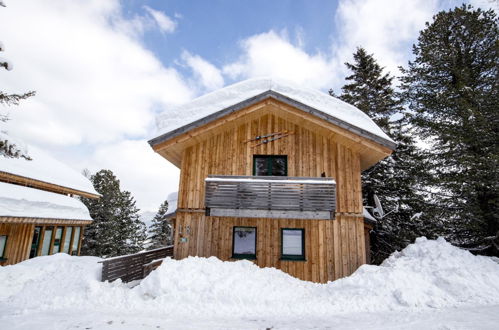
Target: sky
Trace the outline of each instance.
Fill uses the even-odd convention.
[[[331,88],[339,92],[347,74],[344,63],[351,60],[355,48],[362,45],[392,75],[399,75],[398,67],[406,65],[411,58],[411,49],[424,25],[438,11],[460,5],[461,1],[443,0],[274,0],[211,0],[3,0],[7,7],[0,7],[0,39],[5,49],[0,56],[13,64],[13,71],[0,70],[0,91],[18,93],[34,90],[37,95],[8,110],[11,120],[0,128],[9,134],[41,148],[78,171],[86,169],[93,173],[101,169],[111,169],[120,180],[122,188],[132,192],[141,211],[156,211],[170,193],[178,190],[179,170],[152,150],[146,141],[164,132],[156,131],[156,115],[194,98],[232,83],[253,77],[270,76],[325,91]],[[497,2],[486,0],[473,0],[473,5],[482,7],[497,6]]]

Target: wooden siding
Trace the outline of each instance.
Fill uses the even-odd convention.
[[[262,111],[258,117],[250,117],[238,125],[214,132],[208,137],[184,150],[181,171],[178,207],[188,209],[203,209],[205,197],[205,178],[209,175],[241,175],[252,176],[253,155],[288,155],[288,176],[320,178],[322,173],[336,180],[337,188],[337,198],[336,211],[340,213],[362,214],[362,205],[360,175],[360,160],[359,153],[339,142],[336,134],[324,135],[319,131],[308,129],[269,111]],[[255,147],[252,143],[246,141],[256,136],[287,130],[294,133],[273,142]]]
[[[180,259],[189,256],[199,256],[203,257],[216,256],[222,260],[232,260],[232,238],[234,226],[240,226],[257,227],[257,247],[255,264],[261,267],[276,267],[300,279],[323,283],[352,274],[358,267],[366,262],[364,228],[363,220],[359,217],[338,216],[336,220],[308,220],[257,218],[208,217],[201,213],[179,212],[176,219],[175,242],[174,257]],[[281,247],[280,228],[303,228],[305,232],[305,247],[306,261],[280,260]]]
[[[72,237],[68,243],[70,247],[69,252],[70,255],[80,255],[81,243],[85,226],[82,225],[81,222],[71,226],[66,223],[62,226],[59,221],[54,220],[50,223],[24,223],[0,222],[0,235],[8,235],[6,248],[4,254],[4,261],[0,261],[0,266],[12,265],[28,259],[29,257],[35,227],[42,227],[40,234],[37,256],[41,255],[42,248],[45,232],[45,228],[49,227],[53,227],[52,236],[50,243],[49,254],[53,253],[56,228],[60,227],[64,228],[61,239],[59,252],[62,252],[65,246],[66,227],[72,227]],[[77,251],[73,251],[72,247],[74,239],[78,239],[78,246]],[[74,237],[75,227],[81,227],[80,232],[78,237]]]
[[[8,260],[0,263],[0,265],[8,265],[17,263],[22,261],[28,259],[32,241],[34,228],[35,226],[32,224],[18,224],[0,223],[0,235],[7,235],[7,244],[6,249],[4,253],[4,258]]]
[[[256,264],[262,267],[275,267],[301,279],[317,282],[326,282],[349,275],[366,262],[366,252],[361,191],[361,159],[360,154],[365,146],[338,134],[317,126],[303,119],[299,120],[274,106],[266,106],[240,117],[235,121],[208,131],[203,136],[193,137],[189,140],[189,146],[182,150],[181,170],[178,207],[175,224],[175,258],[180,259],[189,256],[216,256],[223,260],[231,260],[233,226],[250,226],[258,228]],[[336,220],[256,218],[242,218],[206,216],[203,211],[205,207],[205,178],[209,175],[227,175],[252,176],[253,155],[287,155],[288,175],[293,176],[319,178],[322,174],[336,181]],[[305,228],[306,261],[280,260],[280,228]],[[291,134],[266,144],[258,145],[250,141],[253,137],[286,131]]]

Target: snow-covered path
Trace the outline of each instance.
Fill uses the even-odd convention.
[[[223,262],[215,258],[189,258],[178,261],[168,259],[137,286],[131,288],[119,282],[103,283],[99,281],[100,270],[99,257],[73,257],[63,254],[32,259],[14,266],[0,267],[0,329],[35,329],[39,330],[74,329],[308,329],[499,329],[499,264],[491,258],[474,256],[468,252],[454,247],[442,239],[433,241],[422,238],[402,251],[395,253],[380,266],[363,265],[350,277],[325,284],[318,284],[301,281],[273,268],[262,269],[247,261]]]
[[[396,329],[419,330],[468,330],[472,329],[489,330],[497,330],[499,323],[499,305],[492,306],[466,307],[405,312],[382,312],[337,314],[327,318],[310,318],[264,319],[221,317],[208,318],[186,317],[179,318],[166,314],[162,315],[144,314],[130,315],[126,313],[117,313],[101,312],[93,310],[88,311],[70,310],[30,313],[18,315],[5,315],[0,318],[1,328],[7,330],[55,330],[78,329],[107,330],[119,329],[127,330],[166,329],[311,329],[340,329],[351,330],[355,329],[376,330]]]

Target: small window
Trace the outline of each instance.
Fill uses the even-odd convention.
[[[73,236],[72,253],[70,254],[74,255],[78,255],[78,251],[80,240],[80,232],[81,228],[79,227],[75,227],[74,233]]]
[[[250,259],[256,259],[256,245],[257,231],[256,227],[233,227],[233,258]]]
[[[286,260],[305,260],[305,240],[304,229],[281,228],[281,259]]]
[[[64,243],[63,252],[69,254],[71,246],[70,247],[71,242],[72,230],[74,228],[70,227],[66,227],[66,231],[64,239]]]
[[[4,259],[5,250],[6,250],[7,237],[6,235],[2,235],[1,237],[0,235],[0,259]]]
[[[254,155],[253,170],[253,175],[258,176],[287,176],[287,156],[262,155]]]
[[[63,232],[63,227],[57,227],[55,234],[54,242],[53,245],[53,249],[52,254],[55,254],[60,252],[61,241]]]
[[[52,242],[53,227],[46,227],[45,229],[43,238],[41,255],[44,256],[45,256],[49,255],[50,251],[51,242]]]
[[[29,258],[33,258],[37,256],[39,245],[42,228],[43,227],[35,227],[34,231],[33,236],[30,253]]]

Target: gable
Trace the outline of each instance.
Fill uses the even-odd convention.
[[[276,100],[331,123],[388,148],[394,150],[396,145],[366,114],[353,106],[319,91],[285,84],[269,79],[250,79],[221,89],[203,96],[158,116],[158,129],[161,134],[148,142],[153,146],[161,143],[231,114],[247,108],[269,98]]]
[[[271,123],[267,125],[252,125],[256,121],[261,121],[264,116],[271,116],[276,121],[284,121],[289,131],[300,129],[304,129],[319,135],[328,140],[333,140],[359,154],[362,169],[368,168],[391,153],[391,149],[369,139],[364,138],[353,132],[288,104],[271,97],[268,97],[260,101],[233,112],[215,120],[210,121],[203,125],[192,128],[171,138],[155,144],[151,143],[154,149],[180,169],[183,151],[192,146],[200,143],[217,134],[236,134],[237,130],[247,126],[247,139],[260,135],[270,134],[275,130],[279,130],[278,126]],[[250,127],[259,127],[251,131]],[[242,145],[238,148],[246,148],[247,146]],[[277,140],[276,145],[281,144]]]

